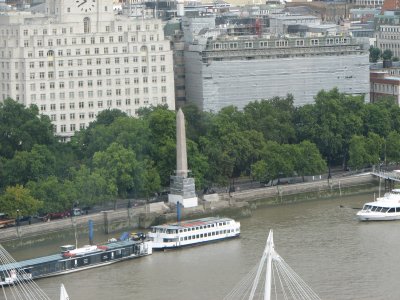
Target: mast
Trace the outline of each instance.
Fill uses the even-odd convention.
[[[266,278],[266,280],[264,294],[264,300],[270,300],[271,296],[271,284],[272,264],[272,256],[274,253],[273,232],[271,228],[267,241],[267,251],[266,249],[267,255]]]
[[[270,299],[271,291],[271,285],[272,263],[272,256],[274,252],[273,235],[273,230],[271,229],[269,233],[264,251],[258,267],[257,273],[253,283],[252,289],[249,296],[249,300],[253,300],[257,287],[261,274],[265,262],[267,259],[266,274],[266,279],[264,295],[264,300],[268,299],[269,300]]]

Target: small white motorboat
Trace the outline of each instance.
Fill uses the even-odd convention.
[[[393,189],[391,192],[385,193],[383,197],[377,197],[376,201],[365,203],[362,209],[357,212],[357,218],[361,221],[379,221],[400,220],[400,189]]]

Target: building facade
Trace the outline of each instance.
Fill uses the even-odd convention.
[[[400,11],[386,11],[384,15],[379,15],[375,17],[375,29],[376,47],[380,48],[382,52],[386,50],[391,50],[394,57],[400,57]]]
[[[293,94],[296,106],[312,103],[316,94],[322,89],[328,90],[336,87],[342,92],[352,94],[365,95],[368,102],[369,86],[369,45],[360,44],[350,37],[342,36],[328,36],[308,38],[296,37],[235,37],[221,36],[217,38],[210,38],[200,39],[188,46],[185,52],[186,88],[186,97],[188,102],[194,102],[202,109],[206,111],[218,111],[225,106],[233,105],[241,109],[252,100],[269,99],[276,96],[284,97],[289,93]]]
[[[373,70],[370,74],[370,101],[373,103],[377,102],[380,98],[387,97],[393,97],[398,105],[400,104],[400,76],[394,76],[390,74],[386,71],[381,71]]]
[[[49,116],[54,126],[55,134],[66,140],[78,130],[86,127],[104,109],[119,109],[129,115],[134,116],[139,108],[164,104],[171,109],[175,109],[174,80],[172,54],[169,41],[164,38],[163,28],[160,20],[142,18],[136,19],[114,14],[112,0],[47,0],[41,13],[33,13],[21,11],[10,12],[0,15],[0,100],[9,97],[27,106],[33,104],[37,105],[41,113]]]

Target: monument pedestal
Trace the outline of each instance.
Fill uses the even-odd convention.
[[[194,207],[198,205],[198,199],[195,193],[195,185],[194,178],[186,178],[182,176],[171,176],[170,179],[171,183],[170,184],[170,193],[168,196],[168,202],[176,205],[179,202],[182,206],[186,208],[190,207]]]

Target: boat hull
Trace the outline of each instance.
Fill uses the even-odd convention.
[[[26,280],[31,280],[67,274],[108,265],[123,261],[146,256],[152,254],[152,243],[148,241],[140,242],[123,241],[109,244],[108,250],[93,251],[89,253],[68,257],[58,254],[38,258],[9,264],[0,266],[0,286],[7,286],[20,283]],[[8,274],[16,274],[11,276]]]
[[[234,238],[240,236],[240,224],[241,223],[229,218],[210,217],[204,218],[192,220],[188,220],[176,223],[152,226],[152,231],[147,234],[152,243],[153,249],[171,249],[197,245]]]
[[[395,216],[393,215],[382,214],[380,215],[368,213],[359,213],[358,215],[357,213],[357,218],[361,221],[389,221],[400,220],[400,215]]]
[[[176,249],[193,247],[202,245],[207,244],[220,242],[226,240],[238,238],[240,237],[240,234],[237,234],[237,235],[220,238],[212,240],[193,242],[195,243],[189,243],[183,244],[177,243],[169,244],[163,243],[155,244],[153,241],[153,250],[157,251],[161,251],[171,249]]]

